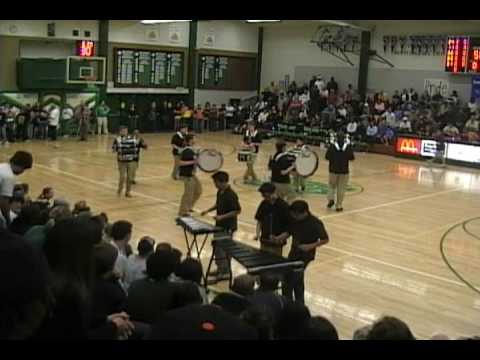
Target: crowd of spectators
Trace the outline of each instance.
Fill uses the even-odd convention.
[[[125,219],[111,223],[106,213],[98,213],[83,200],[72,205],[58,197],[53,187],[45,187],[36,198],[30,198],[28,184],[17,184],[9,201],[9,215],[0,222],[0,271],[3,275],[3,283],[0,289],[0,339],[81,339],[156,340],[181,339],[338,340],[339,336],[335,325],[325,317],[313,315],[303,303],[290,301],[279,292],[281,277],[274,273],[264,273],[256,277],[246,274],[236,277],[230,291],[208,294],[204,286],[202,263],[194,258],[184,257],[181,251],[170,244],[148,236],[139,239],[135,250],[130,246],[134,225]],[[413,340],[417,337],[402,320],[386,316],[352,334],[353,339],[376,340]],[[31,158],[26,154],[16,154],[10,162],[15,175],[31,168]],[[436,334],[434,339],[446,339],[446,335]]]
[[[480,109],[474,98],[467,103],[463,103],[459,100],[457,92],[453,91],[450,97],[443,97],[439,92],[432,96],[426,91],[420,95],[413,89],[396,90],[392,95],[381,90],[362,99],[350,83],[345,90],[340,89],[336,81],[332,76],[328,82],[320,77],[313,77],[309,83],[299,87],[294,81],[290,84],[287,90],[283,91],[273,83],[263,91],[262,96],[250,109],[250,119],[255,121],[260,128],[269,131],[278,129],[279,124],[296,124],[300,126],[317,127],[324,130],[336,132],[340,130],[348,134],[350,138],[359,142],[391,144],[398,134],[417,135],[423,137],[434,137],[442,136],[447,140],[474,142],[480,140]]]

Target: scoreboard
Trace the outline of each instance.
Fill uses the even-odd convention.
[[[154,88],[175,88],[184,86],[184,53],[179,51],[148,50],[142,49],[134,49],[114,48],[114,79],[115,87]]]
[[[468,73],[475,74],[480,73],[480,37],[458,36],[452,36],[447,39],[445,63],[445,71],[453,74]]]

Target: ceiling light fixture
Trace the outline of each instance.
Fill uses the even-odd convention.
[[[141,20],[140,22],[143,24],[149,25],[152,24],[170,23],[181,22],[189,22],[193,20]]]
[[[246,20],[246,22],[251,23],[256,23],[271,22],[279,22],[282,20]]]

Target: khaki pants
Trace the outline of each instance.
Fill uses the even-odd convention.
[[[125,184],[126,182],[126,194],[129,194],[131,189],[131,185],[133,180],[133,178],[135,171],[136,162],[132,161],[128,162],[120,162],[119,160],[118,164],[119,174],[119,178],[118,193],[120,194],[122,191]]]
[[[292,191],[291,184],[279,183],[274,182],[274,183],[278,197],[284,200],[288,203],[290,203],[294,198],[295,197],[293,192]]]
[[[108,134],[108,118],[106,117],[99,117],[97,118],[98,128],[98,134],[100,134],[105,133],[107,136]]]
[[[305,188],[306,180],[306,178],[297,174],[298,173],[293,173],[293,182],[295,190],[297,190],[297,191]]]
[[[134,183],[136,179],[136,177],[137,171],[139,167],[139,163],[138,161],[134,161],[133,171],[132,180]]]
[[[180,157],[179,155],[173,155],[174,161],[174,163],[172,173],[171,175],[172,179],[177,180],[178,178],[179,167]]]
[[[202,193],[202,187],[200,182],[195,175],[191,177],[181,177],[181,179],[184,183],[184,192],[181,200],[179,212],[179,216],[183,216],[188,215],[189,210],[193,209],[194,206],[200,197]]]
[[[269,252],[276,255],[282,256],[283,248],[284,247],[279,246],[275,246],[263,243],[261,243],[260,249],[263,251]]]
[[[344,196],[348,182],[349,178],[349,174],[339,174],[329,173],[329,182],[328,201],[335,201],[335,194],[336,196],[336,208],[343,208],[343,202]]]
[[[253,180],[251,181],[256,181],[259,179],[258,178],[254,170],[254,165],[256,161],[256,154],[252,154],[249,161],[246,162],[247,169],[244,175],[244,181],[248,181],[250,177]]]

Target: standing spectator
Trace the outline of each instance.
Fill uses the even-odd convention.
[[[136,109],[136,107],[134,103],[131,103],[128,112],[129,127],[129,131],[132,132],[137,129],[138,129],[138,113]]]
[[[104,99],[96,109],[96,114],[98,130],[98,135],[102,135],[103,134],[107,135],[109,134],[108,125],[108,116],[110,112],[110,108],[106,105]]]
[[[6,125],[6,134],[7,144],[10,143],[14,143],[15,141],[15,117],[14,112],[12,108],[7,108],[5,121]]]
[[[235,124],[235,108],[230,102],[225,108],[225,112],[226,128],[232,128]]]
[[[88,112],[87,107],[83,101],[75,108],[75,118],[78,124],[78,132],[80,137],[80,141],[87,141],[89,132],[90,125],[89,122],[89,116]]]
[[[354,92],[352,84],[348,84],[347,90],[345,92],[345,102],[348,104],[352,103]]]
[[[337,134],[337,141],[329,146],[325,157],[329,162],[329,177],[328,208],[332,208],[336,203],[336,211],[339,212],[343,211],[343,200],[348,182],[349,172],[349,162],[355,159],[353,151],[350,145],[345,141],[344,134],[341,132]],[[337,202],[335,202],[335,194]]]
[[[208,115],[209,121],[210,131],[214,131],[218,130],[217,128],[218,112],[216,104],[213,104],[210,110]]]
[[[9,162],[0,164],[0,214],[4,218],[7,225],[10,224],[10,200],[13,196],[15,184],[15,176],[21,175],[24,171],[32,168],[33,160],[32,156],[30,153],[22,151],[18,151],[11,157]]]
[[[63,108],[62,112],[61,121],[60,125],[61,133],[64,137],[67,137],[72,136],[75,130],[74,117],[74,112],[72,108],[67,105]]]
[[[187,128],[192,128],[193,112],[188,106],[184,105],[182,108],[181,121],[183,125],[189,127]]]
[[[330,91],[333,90],[336,94],[338,91],[338,85],[334,78],[335,77],[331,77],[331,78],[327,85],[327,89]]]
[[[27,117],[28,111],[24,110],[20,111],[16,117],[15,121],[16,125],[16,139],[22,141],[26,141],[28,138],[28,122]]]
[[[54,147],[59,147],[56,143],[57,139],[57,131],[60,121],[60,110],[57,106],[53,105],[50,106],[49,119],[48,132],[50,140],[54,142]]]

